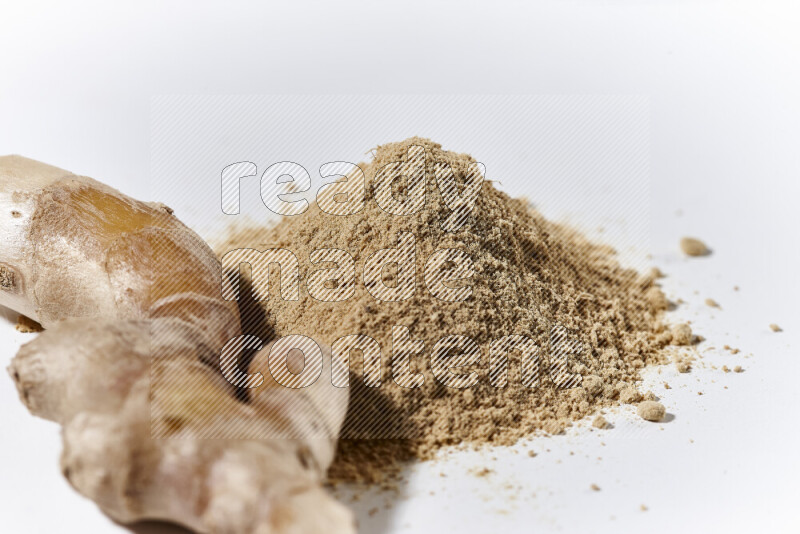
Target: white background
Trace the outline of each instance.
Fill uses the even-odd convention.
[[[240,3],[166,2],[137,4],[4,2],[0,8],[0,153],[18,153],[101,179],[137,197],[150,197],[150,101],[155,94],[425,93],[602,94],[645,95],[650,103],[650,226],[647,232],[652,261],[669,275],[663,282],[670,297],[687,301],[672,316],[689,321],[709,340],[701,346],[706,364],[683,376],[670,367],[648,375],[648,386],[661,397],[674,419],[662,425],[644,424],[623,408],[608,414],[616,428],[602,432],[579,428],[557,438],[538,438],[514,451],[463,454],[416,468],[401,498],[378,496],[354,503],[364,532],[485,532],[754,531],[796,532],[800,527],[798,392],[798,250],[797,245],[800,142],[799,14],[791,2],[636,2],[400,2],[281,2],[269,7]],[[56,468],[60,444],[57,426],[28,416],[9,381],[0,376],[0,457],[0,529],[4,532],[124,532],[68,487]],[[431,119],[414,132],[389,121],[376,130],[376,144],[417,134],[433,137],[452,149],[472,152],[491,169],[493,156],[461,145]],[[677,252],[677,239],[686,234],[702,236],[714,250],[712,257],[686,260]],[[27,336],[15,333],[9,321],[0,324],[0,362],[5,366]],[[533,177],[501,176],[505,190],[537,198]],[[599,208],[589,217],[564,211],[560,215],[589,231],[608,222]],[[728,343],[743,350],[736,356],[705,348]],[[743,365],[743,374],[724,374],[710,366]],[[476,478],[469,470],[479,465],[493,469],[488,478]],[[481,147],[491,147],[490,133],[469,135]],[[722,311],[703,306],[706,296],[721,302]],[[780,334],[768,330],[773,321],[786,330]]]

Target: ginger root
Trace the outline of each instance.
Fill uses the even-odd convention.
[[[245,399],[220,373],[220,352],[227,341],[241,334],[237,305],[221,298],[222,271],[218,259],[202,239],[184,225],[164,205],[139,202],[93,180],[19,156],[0,157],[0,304],[38,321],[47,330],[21,349],[8,368],[23,401],[33,414],[61,424],[64,447],[61,459],[62,472],[76,490],[94,501],[108,515],[123,524],[148,519],[172,521],[204,534],[353,532],[352,514],[320,486],[333,455],[347,405],[347,392],[320,381],[304,390],[289,390],[268,379]],[[270,346],[257,353],[251,365],[264,365]]]

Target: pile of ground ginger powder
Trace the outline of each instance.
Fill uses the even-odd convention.
[[[406,459],[430,459],[441,447],[463,444],[510,444],[535,432],[560,433],[572,422],[619,403],[648,402],[634,387],[644,366],[665,362],[664,348],[672,344],[688,344],[685,332],[668,328],[660,317],[669,304],[657,284],[657,272],[644,274],[620,266],[611,248],[589,242],[573,230],[546,220],[525,201],[511,198],[484,180],[472,206],[455,232],[441,223],[451,211],[436,175],[436,165],[449,165],[457,190],[463,190],[474,176],[475,161],[471,156],[447,151],[431,140],[417,137],[376,147],[373,161],[360,165],[365,177],[363,209],[345,216],[326,213],[315,203],[301,216],[283,217],[275,226],[237,225],[217,250],[283,248],[293,251],[299,260],[301,282],[326,263],[311,264],[310,254],[317,249],[341,249],[353,257],[357,283],[369,257],[376,251],[398,246],[398,236],[405,231],[414,236],[417,286],[408,299],[389,303],[375,298],[364,284],[355,283],[346,302],[325,302],[301,290],[299,302],[273,298],[258,303],[266,313],[266,320],[245,326],[246,333],[276,335],[303,334],[329,346],[340,337],[361,333],[377,341],[381,349],[382,378],[380,388],[365,385],[363,359],[355,350],[350,356],[350,407],[336,458],[329,474],[331,481],[381,482],[391,478]],[[411,216],[388,213],[375,200],[379,171],[411,157],[424,158],[425,205]],[[438,249],[459,249],[472,260],[471,293],[464,301],[449,302],[432,295],[423,281],[427,261]],[[469,365],[459,367],[456,373],[477,373],[477,384],[467,388],[446,387],[432,374],[430,354],[438,341],[447,336],[467,336],[481,350]],[[411,359],[411,369],[425,377],[420,388],[401,387],[392,378],[392,339],[394,326],[404,326],[414,342],[424,342],[424,349]],[[502,381],[492,383],[492,343],[508,335],[529,341],[506,347]],[[385,268],[381,275],[386,286],[397,285],[400,269]],[[402,197],[413,185],[400,178],[391,193]],[[531,365],[535,365],[536,388],[522,382]],[[538,358],[531,364],[530,348],[536,346]],[[570,346],[568,358],[556,356]]]

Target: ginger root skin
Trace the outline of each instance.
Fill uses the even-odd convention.
[[[0,157],[0,303],[40,322],[47,330],[22,348],[8,368],[22,400],[33,414],[62,424],[63,447],[61,470],[72,486],[117,521],[166,520],[207,534],[355,532],[352,514],[322,489],[322,481],[332,458],[347,406],[347,391],[322,382],[298,392],[266,383],[243,402],[219,370],[219,353],[226,342],[241,333],[236,303],[222,300],[220,263],[207,244],[162,205],[139,202],[93,180],[18,156]],[[316,430],[290,439],[256,439],[298,428]],[[252,439],[213,439],[224,435],[240,436],[243,427],[252,431]],[[264,361],[268,346],[253,361]]]
[[[165,205],[136,201],[90,178],[78,176],[58,168],[18,156],[2,156],[0,162],[0,264],[5,282],[0,289],[0,304],[32,318],[47,328],[66,318],[89,317],[148,318],[152,304],[161,299],[181,293],[218,300],[230,311],[231,321],[238,322],[236,304],[220,298],[221,270],[219,261],[204,241],[178,220]]]
[[[96,502],[107,515],[124,524],[152,518],[178,523],[202,533],[281,533],[354,532],[352,514],[322,489],[322,482],[334,451],[331,438],[226,440],[197,438],[204,433],[218,435],[243,424],[259,423],[254,433],[281,432],[286,421],[316,420],[318,413],[259,411],[261,396],[268,404],[280,392],[291,408],[303,407],[297,392],[274,387],[256,391],[250,405],[238,401],[208,373],[206,365],[185,353],[182,361],[151,346],[150,320],[117,322],[112,320],[74,319],[62,322],[24,346],[8,368],[24,402],[33,414],[62,424],[64,448],[61,458],[62,473],[79,492]],[[156,398],[149,400],[151,373],[167,373],[173,378],[154,391]],[[167,424],[172,439],[152,439],[153,426]],[[205,406],[199,414],[187,407],[187,402]]]

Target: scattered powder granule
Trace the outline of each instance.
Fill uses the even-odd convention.
[[[641,504],[640,506],[640,510],[644,512],[644,511],[648,511],[648,507],[644,504]]]
[[[664,417],[666,413],[665,407],[661,403],[654,401],[643,401],[638,407],[637,412],[640,417],[648,421],[657,422],[661,421]]]
[[[600,491],[601,489],[597,484],[593,483],[590,485],[590,489],[594,491]]]
[[[710,307],[719,308],[720,308],[720,306],[715,300],[710,298],[706,298],[705,300],[705,304]]]
[[[780,332],[783,330],[778,325],[773,323],[769,325],[770,329],[774,332]]]
[[[16,326],[15,327],[18,332],[25,333],[36,333],[41,332],[45,329],[37,322],[23,315],[19,315]]]
[[[692,339],[692,330],[690,326],[686,323],[682,323],[672,327],[672,344],[680,346],[686,346],[691,345]]]
[[[686,373],[690,372],[691,368],[691,364],[688,360],[681,358],[675,358],[675,366],[679,373]]]
[[[528,451],[528,456],[530,457],[534,457],[538,454],[535,451],[531,450]]]
[[[737,365],[737,366],[734,367],[733,371],[736,373],[741,373],[745,370],[742,367]]]
[[[664,388],[668,390],[672,388],[671,387],[669,383],[666,382],[662,385],[664,385]]]
[[[485,468],[478,469],[474,471],[474,475],[479,478],[486,477],[492,473],[493,472],[491,469],[484,467]]]
[[[647,391],[643,396],[644,400],[654,401],[658,400],[657,396],[651,391]]]
[[[727,366],[728,365],[723,365],[722,367],[722,371],[729,374],[730,370]]]
[[[680,248],[687,256],[703,256],[708,255],[710,251],[706,244],[698,239],[690,237],[683,237],[680,242]]]
[[[601,415],[599,415],[592,421],[592,426],[599,429],[607,429],[611,426],[609,422]]]

